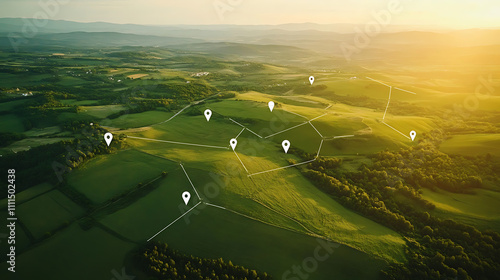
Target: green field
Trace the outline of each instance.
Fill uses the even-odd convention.
[[[68,223],[72,220],[84,213],[83,209],[70,200],[60,192],[57,190],[53,190],[18,206],[17,211],[19,219],[23,222],[35,238],[41,238],[44,234],[49,233],[65,223]]]
[[[9,39],[0,35],[0,135],[7,145],[0,147],[0,164],[7,169],[16,168],[17,188],[25,190],[16,194],[17,279],[115,279],[125,270],[136,279],[152,279],[132,256],[149,241],[163,242],[183,254],[204,258],[222,258],[227,262],[268,273],[276,280],[382,279],[385,272],[390,279],[489,279],[500,272],[500,257],[495,254],[498,237],[489,231],[500,232],[500,191],[498,179],[500,150],[500,97],[497,92],[500,43],[497,30],[380,33],[376,40],[346,62],[337,45],[352,34],[316,30],[313,24],[303,25],[314,30],[296,30],[295,24],[277,37],[281,27],[240,27],[199,29],[167,28],[164,35],[152,35],[111,32],[93,32],[103,23],[97,23],[87,32],[53,33],[49,30],[65,30],[64,22],[53,22],[54,29],[45,29],[17,51],[1,49]],[[70,166],[61,181],[54,180],[55,161]],[[318,265],[304,276],[287,273],[312,261]],[[474,185],[473,194],[451,193],[443,190],[469,184]],[[318,249],[325,253],[325,240],[336,243],[324,260],[318,260]],[[0,198],[0,219],[7,220],[8,199]],[[99,134],[99,141],[91,153],[84,150],[84,144]],[[107,131],[114,134],[114,144],[106,146],[102,137]],[[0,249],[7,250],[3,229],[0,233]],[[487,97],[471,94],[480,84]],[[281,141],[290,140],[292,149],[285,153]],[[0,19],[6,31],[15,19]],[[186,205],[181,195],[187,190],[192,196]],[[480,99],[477,108],[470,110],[472,98]],[[208,122],[203,114],[207,108],[213,113]],[[228,143],[235,137],[238,143],[234,151]],[[21,183],[23,174],[34,187]],[[410,131],[418,132],[415,141],[410,140]],[[269,110],[268,101],[275,101],[274,110]],[[20,94],[32,91],[34,96],[25,97]],[[138,24],[126,30],[142,30]],[[57,142],[75,139],[63,146]],[[314,85],[308,82],[311,75],[315,77]]]
[[[95,203],[101,203],[111,198],[135,187],[140,183],[144,184],[160,176],[161,172],[168,169],[173,163],[169,161],[133,150],[128,150],[114,154],[95,158],[77,170],[71,173],[68,179],[68,183],[77,190],[85,195]]]
[[[37,185],[32,187],[17,194],[16,195],[16,203],[19,205],[38,196],[51,190],[55,187],[54,186],[48,183],[42,183],[44,184]],[[0,207],[3,207],[7,205],[7,198],[0,200]]]
[[[443,142],[440,146],[440,150],[445,153],[459,155],[469,156],[473,156],[489,154],[496,156],[500,156],[500,134],[468,134],[466,135],[459,135],[453,136],[449,139]]]
[[[22,119],[15,115],[11,114],[7,115],[2,115],[0,118],[0,132],[13,132],[20,133],[25,131],[24,126],[22,122]]]
[[[474,225],[481,229],[491,229],[495,231],[500,231],[500,207],[498,207],[498,203],[500,200],[500,192],[485,189],[475,190],[476,194],[459,194],[442,191],[436,192],[425,189],[423,191],[423,197],[436,205],[436,209],[432,213],[443,218],[450,218],[464,222],[464,223]]]
[[[104,106],[81,106],[81,112],[91,116],[94,117],[101,119],[105,118],[112,114],[122,111],[126,110],[126,107],[121,105],[108,105]]]
[[[158,111],[149,111],[147,112],[131,114],[126,114],[119,117],[115,119],[109,119],[105,120],[101,123],[103,126],[107,126],[111,127],[124,129],[141,127],[156,124],[164,121],[170,118],[174,114],[170,112]]]
[[[26,99],[22,99],[18,100],[0,103],[0,112],[7,112],[12,110],[18,106],[23,104],[29,100]]]
[[[75,224],[47,240],[29,251],[17,256],[17,268],[16,276],[22,279],[32,279],[36,278],[49,279],[88,279],[90,275],[98,275],[104,279],[113,279],[112,269],[120,274],[124,265],[123,256],[136,246],[135,245],[121,240],[108,234],[104,231],[98,228],[94,228],[87,231],[83,231]],[[54,275],[54,267],[41,260],[50,259],[50,263],[58,265],[57,275]],[[6,261],[0,267],[2,270],[6,270]]]
[[[68,99],[64,99],[66,100],[61,100],[61,103],[65,104],[63,105],[74,106],[85,106],[94,105],[99,102],[96,100],[84,100]]]
[[[378,257],[394,261],[403,261],[402,250],[403,240],[398,234],[348,210],[320,191],[293,169],[264,174],[248,178],[245,170],[232,151],[154,142],[130,138],[126,141],[135,148],[160,156],[189,163],[188,167],[193,167],[222,175],[226,181],[222,190],[212,201],[224,206],[285,228],[309,232],[327,237]],[[227,146],[227,141],[241,132],[241,128],[221,117],[216,115],[207,123],[203,116],[192,116],[180,115],[170,122],[157,125],[152,128],[135,132],[139,137],[213,145]],[[236,151],[249,172],[253,173],[288,166],[287,159],[298,160],[294,156],[284,154],[279,141],[261,139],[246,130],[239,136]],[[292,146],[297,143],[299,147],[316,152],[321,140],[312,127],[306,132],[299,131],[295,134],[290,134]],[[195,175],[192,181],[203,190],[207,183],[214,180],[206,176]],[[217,113],[223,107],[225,102],[232,103],[236,101],[225,101],[207,105]],[[123,217],[132,216],[123,213]],[[121,212],[128,213],[127,209]],[[134,135],[133,130],[129,135]]]
[[[234,263],[251,267],[270,273],[276,279],[280,279],[287,270],[292,270],[292,266],[302,265],[305,258],[313,258],[315,249],[320,246],[317,240],[313,237],[291,232],[264,224],[221,209],[207,207],[198,214],[191,216],[189,226],[182,222],[177,223],[159,235],[156,239],[170,244],[174,248],[190,254],[212,258],[220,258],[229,259]],[[311,273],[310,279],[378,279],[377,274],[385,265],[384,261],[372,258],[365,254],[340,244],[324,262],[319,262],[317,270]]]
[[[16,142],[4,148],[0,148],[0,151],[3,150],[7,152],[11,152],[11,151],[15,152],[24,151],[28,150],[32,148],[44,145],[51,144],[59,142],[66,140],[70,140],[73,138],[67,138],[55,137],[53,138],[26,138]]]

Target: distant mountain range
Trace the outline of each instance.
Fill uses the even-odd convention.
[[[50,33],[57,32],[71,32],[78,31],[97,32],[101,31],[154,35],[165,35],[172,36],[171,32],[179,32],[188,30],[209,31],[232,31],[236,30],[259,31],[271,30],[294,31],[307,31],[311,30],[328,32],[345,33],[353,33],[356,27],[364,27],[364,25],[348,24],[327,24],[305,23],[294,23],[275,25],[149,25],[127,24],[119,24],[103,22],[98,22],[86,23],[62,20],[48,20],[47,24],[38,30],[41,32],[46,32]],[[17,18],[0,18],[0,32],[20,32],[23,26],[33,19]],[[385,28],[385,32],[398,32],[415,30],[424,31],[440,31],[432,26],[418,26],[390,25]]]
[[[249,45],[261,45],[282,46],[283,48],[267,48],[277,55],[280,50],[296,53],[302,57],[309,49],[310,55],[322,54],[338,57],[344,56],[342,45],[354,46],[360,41],[368,39],[369,43],[366,47],[374,51],[381,50],[392,52],[417,51],[424,48],[436,48],[443,52],[451,51],[457,48],[488,47],[488,53],[497,52],[500,45],[500,30],[486,29],[456,30],[437,30],[431,31],[416,27],[412,30],[408,27],[392,25],[379,34],[362,34],[363,26],[348,24],[323,25],[311,23],[275,25],[179,25],[159,26],[128,24],[119,24],[100,22],[86,23],[58,20],[48,20],[44,26],[39,28],[33,27],[33,19],[13,18],[0,18],[0,49],[12,48],[10,35],[14,35],[26,39],[22,47],[27,51],[32,51],[41,46],[58,47],[84,47],[149,46],[170,47],[174,46],[188,50],[210,50],[215,53],[219,53],[223,50],[229,54],[233,51],[234,46],[212,45],[205,43],[227,43],[238,44],[238,54],[243,49],[252,54],[257,50]],[[23,29],[30,32],[29,36],[23,33]]]

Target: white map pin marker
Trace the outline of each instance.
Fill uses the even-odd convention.
[[[272,112],[274,108],[275,104],[273,101],[270,101],[268,104],[270,111]]]
[[[311,84],[312,86],[315,80],[315,77],[314,76],[310,76],[309,79],[309,80]]]
[[[235,139],[231,139],[230,142],[230,146],[232,147],[233,151],[234,151],[237,145],[237,140]]]
[[[287,153],[290,147],[290,142],[288,140],[284,140],[282,143],[282,146],[285,152],[286,153]]]
[[[410,136],[412,140],[413,141],[414,141],[417,135],[418,134],[414,131],[412,131],[410,132]]]
[[[207,120],[208,121],[209,121],[212,115],[212,111],[210,109],[206,109],[208,110],[205,110],[204,114]]]
[[[185,191],[184,193],[183,191],[182,197],[186,205],[187,205],[190,199],[191,195],[189,192]]]
[[[104,138],[108,146],[110,145],[113,139],[113,134],[108,132],[108,134],[107,132],[104,136]]]

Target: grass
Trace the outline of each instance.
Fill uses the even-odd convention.
[[[443,142],[440,146],[440,150],[445,153],[451,154],[455,154],[467,156],[474,156],[488,154],[500,156],[500,149],[497,148],[500,146],[500,134],[469,134],[465,135],[459,135],[453,136],[449,139]]]
[[[46,136],[56,134],[61,132],[61,128],[57,126],[51,126],[53,127],[35,128],[34,128],[24,133],[27,137],[35,137]]]
[[[18,100],[0,103],[0,112],[8,112],[14,110],[16,107],[21,105],[28,101],[28,99],[22,99]]]
[[[84,280],[89,278],[89,276],[107,279],[112,279],[114,276],[111,271],[115,270],[120,276],[122,271],[124,256],[136,245],[122,241],[98,228],[93,228],[85,232],[80,229],[78,225],[75,224],[40,244],[29,251],[16,256],[16,276],[20,279],[52,279],[56,280],[63,279]],[[53,264],[57,264],[57,268],[55,271],[53,266],[42,260],[49,260]],[[0,267],[3,271],[7,269],[7,264],[5,261]]]
[[[54,186],[48,183],[43,183],[29,188],[17,194],[16,195],[16,203],[18,206],[27,201],[33,198],[49,191],[54,188]],[[7,203],[7,198],[0,200],[0,203],[1,207],[6,207]]]
[[[491,229],[496,231],[500,231],[500,209],[497,204],[500,200],[500,192],[496,191],[482,189],[476,190],[476,194],[459,194],[442,191],[435,192],[423,188],[423,197],[436,205],[436,209],[432,212],[439,217],[462,221],[462,222],[476,226],[481,229]]]
[[[51,144],[66,140],[70,140],[73,138],[26,138],[12,144],[5,148],[0,150],[19,152],[20,151],[25,151],[31,149],[31,148],[49,144]]]
[[[17,210],[17,214],[20,220],[24,223],[35,238],[41,238],[46,232],[50,232],[53,230],[77,217],[83,213],[83,209],[77,205],[57,190],[53,190],[47,193],[46,193],[18,206]]]
[[[95,203],[101,203],[132,188],[136,187],[140,183],[146,183],[159,176],[167,167],[170,163],[169,161],[134,150],[126,150],[115,154],[100,156],[91,160],[82,167],[70,174],[68,178],[68,183],[77,190],[85,195]]]
[[[219,204],[273,223],[278,226],[290,229],[305,230],[292,221],[297,220],[310,231],[327,237],[384,259],[399,261],[403,259],[402,247],[404,243],[400,235],[343,207],[315,187],[296,170],[292,168],[272,173],[267,173],[249,178],[243,167],[231,150],[220,150],[144,141],[128,138],[127,143],[146,152],[179,161],[186,162],[186,166],[203,170],[207,173],[219,174],[224,179],[223,190],[212,200]],[[215,115],[211,121],[207,123],[203,116],[191,116],[181,115],[172,121],[146,130],[136,131],[135,135],[148,138],[179,141],[212,145],[227,146],[229,140],[240,132],[240,128]],[[246,130],[239,136],[236,151],[250,173],[288,166],[287,159],[297,159],[292,155],[284,154],[279,141],[271,140],[261,140]],[[308,133],[298,131],[289,139],[293,144],[300,142],[306,147],[311,146],[316,152],[320,141],[319,137],[311,127]],[[200,174],[192,177],[194,183],[204,190],[214,179]],[[315,144],[308,140],[309,134],[317,138]],[[220,101],[217,108],[224,108]]]
[[[156,239],[167,243],[173,248],[180,250],[185,253],[210,258],[217,258],[221,257],[236,264],[254,268],[267,272],[276,279],[281,279],[286,270],[291,270],[293,266],[301,266],[305,258],[314,257],[314,251],[320,245],[315,238],[273,227],[220,209],[210,207],[203,210],[198,214],[191,217],[191,223],[187,225],[181,222],[175,224],[170,228],[159,235]],[[334,250],[328,259],[323,262],[319,262],[318,269],[310,274],[311,279],[376,279],[379,271],[386,266],[383,261],[372,258],[365,254],[345,246],[340,246]]]
[[[171,164],[169,167],[169,173],[166,178],[162,180],[159,186],[146,196],[128,207],[105,217],[100,221],[105,225],[120,233],[128,238],[141,242],[149,238],[164,226],[174,220],[182,214],[179,208],[184,209],[184,203],[182,199],[182,193],[188,190],[191,194],[191,198],[187,207],[193,207],[199,200],[196,195],[179,165]]]
[[[91,116],[94,117],[98,118],[103,119],[115,113],[126,110],[126,107],[122,105],[108,105],[104,106],[82,106],[82,110],[81,112]]]
[[[102,121],[102,125],[112,127],[124,129],[142,127],[151,125],[159,123],[164,121],[170,118],[175,113],[160,111],[148,111],[143,113],[127,114],[123,115],[115,119],[110,119]]]
[[[65,105],[72,106],[85,106],[94,105],[100,101],[94,100],[81,100],[81,101],[74,99],[67,99],[65,100],[60,100],[61,103]]]
[[[25,131],[24,126],[22,122],[22,119],[13,114],[9,114],[7,115],[1,115],[0,118],[0,132],[13,132],[20,133]]]

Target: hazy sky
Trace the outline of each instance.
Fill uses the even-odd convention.
[[[309,22],[322,23],[356,23],[363,24],[372,20],[372,13],[388,8],[388,3],[393,2],[399,3],[403,11],[392,15],[391,24],[428,25],[459,28],[482,27],[500,27],[500,0],[363,0],[345,0],[341,1],[331,0],[1,0],[0,17],[34,17],[49,14],[50,19],[61,19],[86,22],[101,21],[119,23],[158,24],[272,24]],[[56,13],[46,13],[40,3],[56,3],[63,2],[55,9]]]

